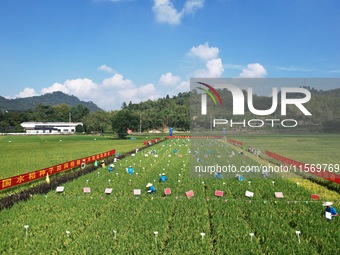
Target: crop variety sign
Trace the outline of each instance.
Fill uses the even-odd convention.
[[[51,175],[65,171],[73,168],[80,167],[85,162],[86,164],[111,156],[115,154],[115,150],[112,150],[101,153],[83,158],[70,161],[53,166],[35,171],[15,176],[7,178],[0,180],[0,190],[6,189],[12,187],[19,185],[36,180],[43,178],[46,178],[46,174]]]

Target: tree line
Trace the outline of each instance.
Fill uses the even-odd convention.
[[[80,132],[91,133],[109,133],[114,134],[122,138],[127,135],[128,130],[135,132],[147,132],[152,130],[167,131],[169,127],[173,127],[176,131],[189,131],[190,125],[209,125],[209,118],[217,118],[228,113],[230,118],[237,120],[238,116],[232,116],[232,96],[230,92],[224,93],[220,93],[222,97],[225,109],[213,104],[212,100],[208,100],[209,114],[205,118],[199,118],[195,119],[195,116],[200,114],[201,97],[199,93],[195,91],[180,93],[176,96],[160,98],[156,100],[148,100],[140,103],[124,102],[120,110],[110,111],[99,110],[97,111],[92,111],[87,107],[83,105],[71,106],[67,104],[62,104],[50,106],[39,104],[33,109],[25,111],[6,111],[0,110],[0,133],[19,132],[25,132],[19,123],[31,121],[32,122],[83,122],[83,129],[76,129]],[[293,118],[305,125],[321,132],[340,132],[340,89],[329,91],[316,90],[312,88],[308,88],[312,94],[311,100],[305,104],[306,108],[312,113],[312,116],[305,116],[293,105],[288,105],[287,114],[287,118]],[[271,97],[253,95],[253,102],[256,109],[263,110],[268,109],[272,106],[272,101]],[[252,119],[258,117],[251,115],[245,103],[245,114],[242,118]],[[275,118],[280,115],[280,104],[277,109],[270,117]],[[224,112],[226,108],[230,112]],[[297,97],[300,95],[291,95]]]
[[[121,138],[127,135],[128,130],[135,132],[146,132],[153,130],[165,131],[169,127],[173,127],[178,130],[184,131],[189,130],[190,126],[189,121],[189,92],[185,93],[180,93],[176,96],[171,97],[167,96],[156,100],[150,100],[136,104],[124,102],[120,110],[110,111],[98,110],[100,111],[91,111],[87,106],[79,105],[70,107],[68,104],[52,105],[54,106],[39,104],[33,109],[25,111],[6,111],[0,110],[0,133],[10,133],[25,132],[20,124],[23,122],[83,122],[83,129],[76,128],[78,132],[93,133],[113,133]]]

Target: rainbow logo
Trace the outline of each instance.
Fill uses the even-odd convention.
[[[196,82],[199,84],[207,87],[209,89],[206,89],[198,87],[198,89],[202,90],[203,91],[210,96],[213,101],[216,106],[217,104],[216,97],[217,98],[220,105],[222,106],[222,100],[218,92],[211,86],[205,83],[201,82]],[[215,94],[216,98],[214,97]]]
[[[206,92],[202,94],[201,101],[201,113],[202,115],[206,115],[207,113],[207,96],[208,94],[213,101],[216,106],[217,104],[217,100],[218,100],[219,103],[222,107],[222,100],[220,95],[219,94],[213,87],[208,84],[201,82],[196,82],[199,84],[204,86],[208,88],[209,89],[203,89],[205,88],[198,87],[198,89],[203,91]],[[216,97],[217,99],[216,101]]]

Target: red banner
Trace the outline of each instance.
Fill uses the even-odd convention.
[[[83,158],[74,160],[57,165],[46,168],[32,172],[27,173],[3,179],[0,180],[0,191],[14,186],[20,185],[25,183],[43,178],[46,178],[47,172],[49,176],[55,174],[68,170],[78,167],[81,167],[84,159],[86,164],[93,162],[96,160],[100,160],[107,157],[115,155],[116,150],[112,150],[95,155],[94,155]]]
[[[149,144],[150,145],[154,143],[156,143],[160,141],[160,138],[157,138],[153,139],[146,141],[143,142],[144,145],[148,145]]]
[[[221,139],[224,137],[220,136],[193,136],[187,135],[189,136],[168,136],[165,138],[170,139],[204,139],[208,138],[213,139]]]
[[[296,173],[297,172],[303,171],[314,175],[331,181],[340,184],[340,175],[337,174],[332,172],[327,171],[327,169],[324,170],[316,167],[315,165],[303,163],[292,159],[287,158],[269,151],[264,152],[270,157],[289,165],[296,167],[293,169]],[[329,166],[331,165],[333,164],[329,164]]]
[[[243,142],[231,139],[227,139],[229,143],[231,143],[237,146],[243,146]]]

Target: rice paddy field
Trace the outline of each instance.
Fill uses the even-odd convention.
[[[0,136],[0,148],[1,152],[0,157],[1,164],[0,171],[0,179],[36,170],[55,165],[72,160],[114,149],[122,153],[133,150],[137,147],[143,146],[143,142],[151,138],[150,136],[135,136],[136,139],[116,140],[108,136],[73,135],[71,136]]]
[[[113,172],[109,172],[107,168],[98,168],[91,172],[67,183],[63,184],[64,192],[50,191],[44,194],[33,194],[29,200],[16,203],[10,208],[0,211],[0,254],[338,254],[340,247],[339,218],[328,220],[323,217],[322,201],[333,201],[336,209],[340,210],[340,194],[306,179],[265,177],[248,175],[242,182],[237,178],[216,178],[202,174],[197,178],[192,178],[190,164],[199,160],[215,162],[220,154],[226,158],[226,162],[233,164],[239,168],[243,165],[257,165],[264,163],[243,149],[243,154],[237,153],[242,149],[220,140],[168,139],[146,148],[131,156],[124,157],[116,162]],[[119,141],[97,136],[39,137],[0,137],[1,159],[3,163],[0,169],[0,179],[31,171],[111,149],[124,153],[143,147],[143,141],[151,138],[143,136],[130,140]],[[338,163],[338,158],[328,157],[328,153],[339,154],[339,136],[316,135],[318,136],[271,136],[267,137],[241,136],[232,138],[244,142],[244,149],[248,146],[269,150],[297,160],[315,162],[321,161]],[[157,188],[154,194],[149,195],[145,185],[150,182]],[[164,183],[157,181],[163,172],[167,175],[168,181]],[[322,197],[318,200],[312,200],[310,195],[317,193]],[[125,169],[131,165],[134,169],[134,173],[130,175]],[[275,192],[281,192],[284,196],[280,198],[274,196]],[[197,155],[193,151],[193,143],[197,143]],[[170,188],[171,194],[164,194],[165,188]],[[254,193],[251,197],[245,195],[246,191]],[[107,188],[113,189],[111,193],[104,193]],[[91,188],[89,193],[84,193],[84,188]],[[139,196],[135,191],[140,190]]]
[[[340,134],[303,134],[299,135],[277,134],[278,135],[273,134],[271,135],[241,135],[234,138],[244,142],[244,147],[250,146],[259,148],[263,151],[268,150],[292,159],[311,164],[327,164],[331,163],[336,164],[340,163]]]

